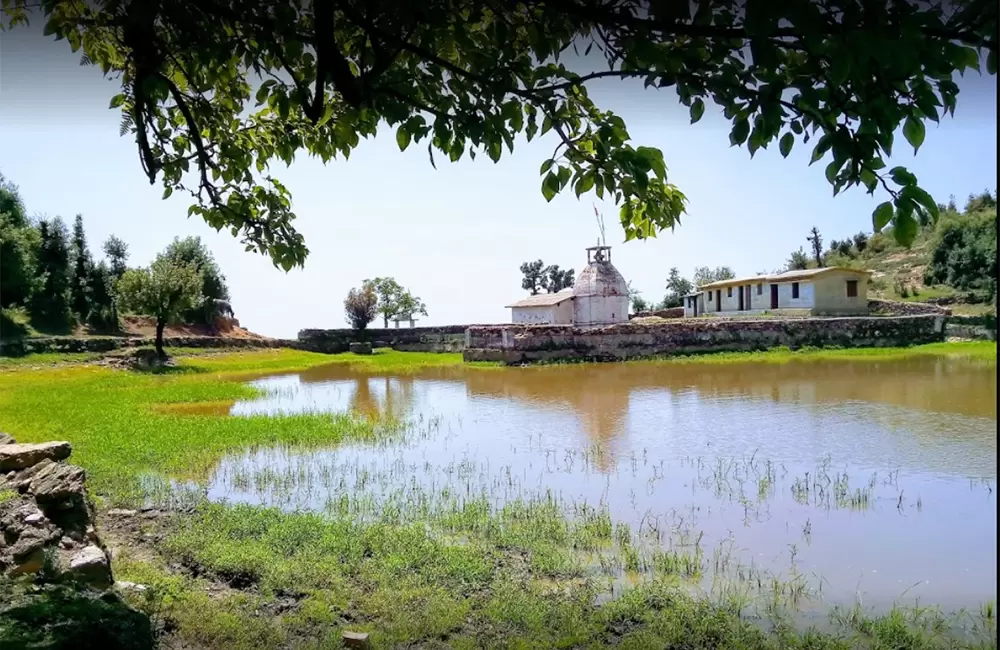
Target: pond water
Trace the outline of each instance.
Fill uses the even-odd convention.
[[[234,404],[231,415],[350,411],[405,419],[417,424],[402,440],[315,451],[255,450],[224,459],[208,488],[211,498],[321,510],[344,495],[371,494],[375,498],[418,491],[462,497],[486,494],[497,503],[546,493],[566,504],[606,505],[614,521],[627,523],[655,544],[703,552],[708,574],[727,571],[762,585],[765,576],[806,581],[825,605],[862,603],[879,609],[915,600],[954,611],[996,598],[997,465],[996,364],[952,359],[919,358],[899,361],[839,361],[768,364],[606,364],[507,369],[437,368],[402,376],[368,374],[340,365],[258,380],[267,396]]]

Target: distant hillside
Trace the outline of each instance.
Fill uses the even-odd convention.
[[[937,224],[927,224],[909,249],[896,243],[890,231],[870,237],[860,253],[855,244],[849,248],[841,243],[838,251],[827,251],[823,262],[828,266],[847,266],[865,268],[873,272],[869,295],[874,298],[941,303],[950,305],[955,313],[981,313],[994,309],[996,297],[996,201],[988,194],[972,199],[964,212],[954,209],[954,204],[945,207]]]
[[[997,273],[996,256],[997,222],[995,194],[985,193],[970,198],[964,210],[960,212],[953,203],[941,207],[941,215],[937,224],[927,223],[909,249],[896,243],[891,230],[875,235],[859,234],[842,241],[834,239],[824,242],[823,265],[869,269],[873,272],[869,293],[870,297],[894,300],[938,302],[949,305],[955,313],[976,314],[995,309]],[[806,251],[797,251],[788,261],[788,268],[816,267],[816,263]]]

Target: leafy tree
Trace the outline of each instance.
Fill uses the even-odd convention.
[[[17,186],[7,181],[0,173],[0,308],[26,304],[34,289],[38,279],[36,275],[36,258],[40,244],[39,231],[29,222]]]
[[[108,261],[108,275],[109,289],[111,296],[111,314],[110,318],[113,328],[117,329],[119,322],[119,312],[117,304],[117,295],[116,284],[127,270],[128,250],[127,244],[122,240],[114,235],[110,235],[103,245],[103,250]]]
[[[202,242],[200,237],[188,237],[183,239],[175,238],[162,255],[180,265],[186,264],[194,267],[202,277],[202,286],[199,300],[182,318],[187,322],[211,324],[202,305],[217,300],[229,301],[230,296],[225,277],[222,273],[211,252]]]
[[[109,267],[109,271],[115,282],[127,271],[128,248],[126,243],[115,235],[110,235],[103,245],[103,250],[108,260]]]
[[[987,209],[995,209],[997,205],[996,195],[987,190],[977,195],[970,193],[965,209],[965,214]]]
[[[854,253],[852,240],[848,239],[836,241],[836,247],[831,246],[832,249],[839,254],[845,257],[853,257]]]
[[[863,232],[859,232],[853,236],[853,242],[854,246],[859,253],[864,252],[867,247],[869,238],[867,234]]]
[[[389,277],[379,277],[372,280],[366,280],[365,283],[371,283],[375,290],[378,300],[377,312],[383,317],[384,327],[388,328],[390,319],[396,316],[399,311],[399,303],[402,297],[405,293],[405,289],[393,278]]]
[[[496,162],[522,132],[529,140],[552,131],[560,146],[541,168],[541,190],[547,200],[565,188],[615,199],[627,240],[650,237],[679,223],[687,198],[669,180],[661,151],[633,145],[623,120],[593,104],[585,84],[600,78],[636,79],[656,88],[672,88],[697,123],[711,100],[732,123],[728,141],[751,154],[774,143],[785,157],[797,143],[812,143],[811,162],[828,158],[824,173],[836,193],[855,185],[891,194],[872,214],[876,233],[891,223],[894,236],[905,245],[914,241],[918,211],[937,212],[937,205],[904,167],[884,168],[898,130],[916,152],[924,142],[926,125],[955,110],[959,89],[952,76],[981,66],[996,74],[997,12],[990,0],[957,0],[945,6],[906,0],[875,8],[859,0],[795,0],[738,6],[727,0],[651,3],[635,0],[458,4],[441,1],[365,4],[331,1],[263,8],[257,3],[179,2],[157,3],[123,0],[71,3],[42,1],[47,33],[61,39],[122,84],[109,106],[122,110],[122,132],[133,132],[142,166],[151,183],[162,182],[165,197],[180,189],[195,198],[190,210],[218,229],[228,228],[284,269],[302,264],[309,250],[294,227],[289,190],[265,170],[276,159],[289,164],[300,149],[326,160],[347,155],[384,122],[393,127],[400,150],[425,141],[431,161],[484,152]],[[33,0],[2,0],[9,25],[26,23]],[[600,56],[578,59],[570,70],[558,57],[570,48],[596,49]]]
[[[940,222],[937,230],[930,263],[925,273],[925,284],[946,284],[961,290],[981,292],[989,301],[995,297],[997,277],[997,221],[996,208],[982,210],[963,215],[949,215]]]
[[[651,311],[653,306],[637,293],[631,297],[631,303],[632,311],[634,314]]]
[[[119,325],[114,296],[114,279],[108,264],[104,260],[90,267],[87,280],[90,303],[86,321],[89,326],[95,330],[102,332],[111,332],[119,330]]]
[[[698,287],[711,283],[735,278],[735,273],[729,266],[721,266],[714,269],[707,267],[695,267],[693,282],[695,286]]]
[[[818,267],[823,267],[823,248],[821,234],[815,226],[810,230],[810,234],[807,238],[812,247],[813,257]]]
[[[59,217],[51,220],[41,220],[38,227],[40,242],[36,261],[35,274],[39,283],[38,288],[32,292],[29,308],[33,325],[40,329],[58,332],[68,330],[72,320],[70,305],[71,273],[70,262],[70,254],[65,223]]]
[[[525,262],[519,267],[523,275],[522,284],[523,289],[529,291],[531,295],[536,295],[547,288],[548,280],[546,273],[547,268],[541,259],[531,262]]]
[[[694,286],[691,281],[681,276],[677,267],[671,267],[666,283],[666,294],[662,306],[664,308],[672,308],[682,306],[683,302],[683,297],[694,290]]]
[[[378,305],[378,296],[374,284],[370,281],[365,281],[360,288],[352,288],[344,302],[346,320],[350,323],[352,328],[359,331],[363,330],[376,318]]]
[[[136,313],[154,317],[156,321],[155,342],[156,353],[161,359],[166,357],[163,345],[163,334],[166,326],[181,321],[186,313],[195,308],[199,303],[203,282],[201,274],[194,264],[180,262],[165,253],[160,253],[148,268],[130,269],[117,281],[118,301],[122,308]]]
[[[801,248],[792,253],[787,263],[787,270],[804,270],[808,268],[809,258]]]
[[[73,312],[81,322],[86,321],[91,308],[90,300],[91,280],[93,261],[87,246],[85,232],[82,215],[77,213],[73,227],[71,257],[73,261],[73,271],[71,283],[71,307]]]
[[[404,291],[398,302],[396,317],[403,317],[419,315],[427,316],[428,314],[425,304],[420,298],[415,296],[408,291]]]
[[[549,293],[556,293],[565,289],[570,288],[574,285],[575,277],[575,273],[573,269],[561,270],[558,265],[550,265],[544,269],[545,287]]]

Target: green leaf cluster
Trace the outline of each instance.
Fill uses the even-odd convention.
[[[623,119],[592,101],[587,84],[598,79],[638,80],[646,87],[669,88],[698,123],[711,101],[731,124],[729,141],[754,155],[777,140],[780,155],[788,157],[797,143],[810,146],[812,164],[829,157],[823,172],[836,194],[855,185],[891,196],[872,214],[876,229],[891,223],[899,242],[911,243],[917,216],[933,216],[933,202],[901,168],[884,171],[898,131],[916,152],[924,142],[927,123],[955,113],[959,91],[954,75],[974,71],[996,74],[997,11],[991,0],[958,0],[945,4],[903,0],[873,9],[865,0],[793,0],[737,6],[729,0],[707,0],[692,5],[621,0],[589,3],[519,3],[387,2],[365,7],[341,0],[264,8],[257,3],[194,2],[148,3],[136,0],[72,3],[43,0],[45,33],[65,41],[106,75],[118,75],[121,87],[109,105],[122,113],[121,132],[134,134],[147,178],[163,185],[165,198],[185,190],[194,202],[188,210],[219,230],[226,229],[285,270],[302,264],[309,250],[295,227],[290,193],[269,171],[275,162],[291,164],[300,151],[325,161],[349,157],[360,141],[390,127],[401,150],[425,145],[430,164],[484,153],[496,163],[521,141],[547,135],[557,148],[541,167],[541,192],[547,202],[569,187],[577,197],[590,192],[617,203],[625,240],[649,238],[680,223],[688,199],[668,178],[663,152],[634,144]],[[28,0],[2,0],[8,25],[24,24]],[[560,59],[581,49],[587,55],[566,66]]]

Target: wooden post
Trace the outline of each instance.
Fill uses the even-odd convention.
[[[360,650],[371,650],[371,644],[369,640],[369,634],[367,633],[345,631],[342,634],[342,639],[344,647]]]

